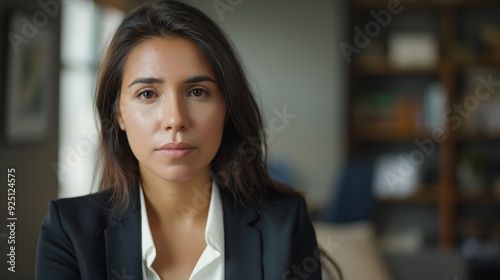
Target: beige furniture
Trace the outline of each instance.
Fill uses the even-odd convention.
[[[326,223],[315,222],[314,225],[319,246],[322,249],[333,258],[340,268],[345,280],[360,280],[364,279],[377,280],[389,280],[391,279],[383,260],[377,251],[375,243],[374,231],[372,225],[366,222],[361,222],[343,225],[334,225]],[[339,280],[338,276],[331,276],[329,272],[334,270],[324,257],[322,258],[323,270],[323,278],[326,280]]]

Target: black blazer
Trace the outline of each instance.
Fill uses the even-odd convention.
[[[122,280],[131,279],[138,280],[142,278],[141,224],[140,203],[138,192],[132,194],[129,207],[124,211],[115,211],[109,201],[110,192],[102,192],[81,197],[56,200],[49,203],[48,215],[42,225],[38,245],[36,264],[36,279],[87,279],[91,280],[108,279]],[[228,189],[220,187],[222,199],[225,241],[225,278],[241,280],[248,279],[254,280],[263,279],[275,280],[282,279],[300,279],[317,280],[321,279],[321,267],[314,230],[308,217],[305,202],[302,197],[274,193],[266,196],[265,203],[255,209],[245,207],[236,201]]]

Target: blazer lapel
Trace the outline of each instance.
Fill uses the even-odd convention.
[[[138,280],[142,279],[141,223],[140,212],[139,195],[133,191],[130,198],[130,205],[125,211],[121,212],[117,210],[112,210],[109,219],[108,228],[104,231],[105,237],[107,272],[107,279],[124,280]]]
[[[258,280],[263,278],[262,261],[262,246],[261,231],[254,226],[260,216],[254,210],[247,208],[238,203],[226,187],[220,187],[223,207],[225,244],[225,279]],[[142,280],[141,224],[139,198],[138,192],[132,193],[129,207],[123,212],[113,210],[110,215],[108,227],[104,232],[105,236],[107,279],[124,280]]]
[[[221,187],[221,193],[224,217],[225,253],[225,279],[238,279],[242,280],[246,279],[257,280],[262,279],[263,275],[262,266],[262,243],[260,230],[253,225],[259,216],[255,211],[245,207],[235,200],[233,196],[226,187]]]

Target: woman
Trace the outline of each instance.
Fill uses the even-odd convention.
[[[114,35],[101,68],[97,88],[96,103],[101,126],[101,154],[102,174],[99,193],[77,198],[56,200],[50,203],[48,215],[42,226],[38,247],[36,273],[39,279],[321,279],[321,268],[314,230],[308,217],[304,199],[289,188],[271,179],[265,169],[265,147],[262,119],[239,61],[232,47],[215,23],[195,8],[173,1],[158,1],[138,8],[125,18]]]

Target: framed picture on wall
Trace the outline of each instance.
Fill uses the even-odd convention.
[[[5,141],[9,144],[16,144],[41,142],[47,139],[49,132],[51,115],[51,99],[54,88],[52,75],[58,75],[52,64],[55,45],[53,27],[50,23],[50,18],[46,13],[44,17],[39,13],[30,13],[26,11],[14,11],[9,18],[7,36],[7,43],[5,47],[6,63],[5,75],[6,87],[5,92],[4,125],[3,123]]]

